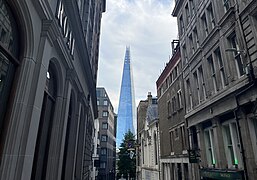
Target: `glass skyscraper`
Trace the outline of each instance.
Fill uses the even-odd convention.
[[[130,48],[126,47],[125,57],[124,62],[123,73],[121,86],[119,104],[118,110],[117,127],[117,135],[116,140],[117,144],[116,147],[120,147],[120,145],[124,136],[124,134],[130,130],[134,135],[135,133],[136,122],[135,107],[134,86],[133,81],[133,77],[131,64],[130,53]]]

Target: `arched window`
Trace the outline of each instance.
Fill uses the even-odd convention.
[[[158,165],[158,141],[156,132],[154,132],[154,153],[155,161],[155,165]]]
[[[13,79],[15,72],[16,67],[19,63],[18,59],[19,51],[19,39],[17,27],[14,17],[6,1],[2,0],[1,2],[0,0],[0,133],[1,133],[3,126],[3,121],[7,107],[9,97],[11,89],[13,83]]]
[[[39,180],[43,180],[45,179],[47,163],[48,163],[49,147],[51,138],[53,122],[53,118],[55,109],[56,95],[56,91],[57,87],[56,86],[57,82],[55,72],[50,63],[49,69],[46,75],[47,76],[46,80],[44,96],[40,120],[36,146],[34,158],[32,175],[32,179]]]

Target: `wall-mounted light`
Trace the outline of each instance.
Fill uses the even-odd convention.
[[[224,51],[229,52],[235,52],[235,53],[243,55],[245,57],[247,55],[245,50],[241,50],[234,48],[229,48]]]

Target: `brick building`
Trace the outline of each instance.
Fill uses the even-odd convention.
[[[159,113],[160,135],[160,155],[161,173],[161,177],[163,180],[176,179],[189,179],[192,175],[190,169],[191,169],[188,158],[188,136],[185,119],[184,117],[185,113],[184,90],[183,78],[182,73],[182,67],[181,54],[178,41],[173,41],[172,44],[173,55],[158,79],[156,83],[157,84],[158,106]]]

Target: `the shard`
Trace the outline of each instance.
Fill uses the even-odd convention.
[[[118,111],[117,128],[117,136],[116,140],[117,144],[117,147],[120,147],[121,144],[124,136],[129,130],[134,134],[135,134],[136,123],[135,104],[134,88],[133,79],[132,69],[130,55],[130,49],[131,48],[127,47],[126,48],[123,71],[121,87]]]

